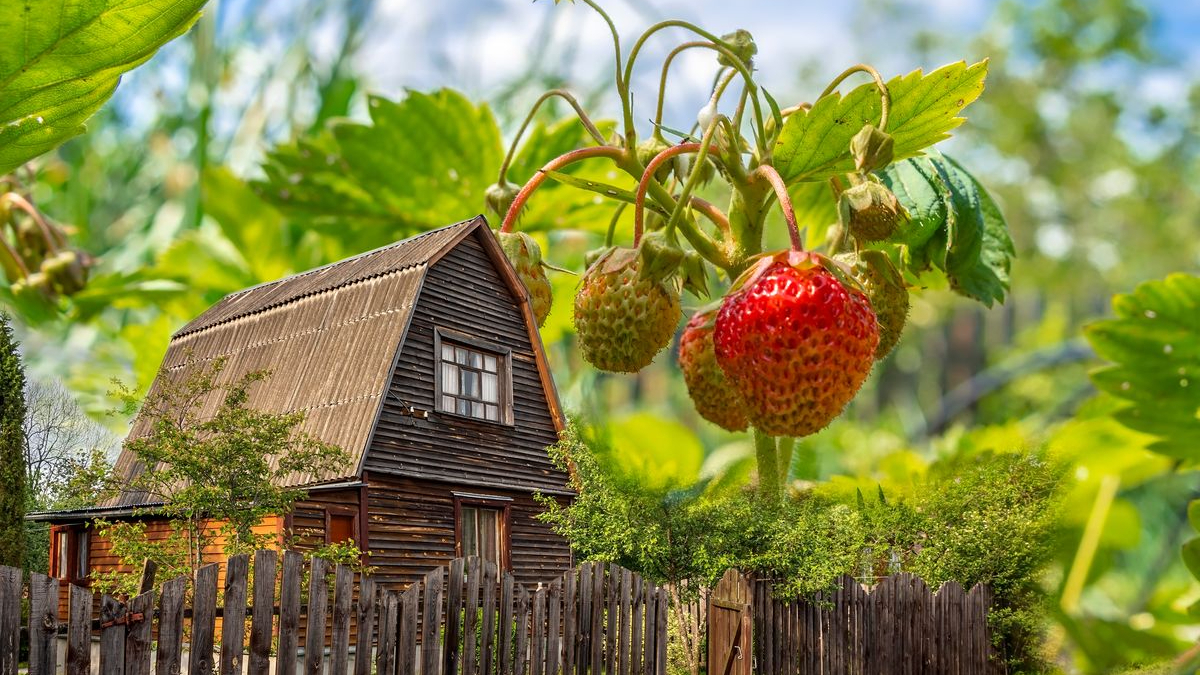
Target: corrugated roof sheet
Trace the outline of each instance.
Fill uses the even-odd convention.
[[[322,440],[343,448],[353,460],[342,475],[316,476],[293,474],[283,484],[296,486],[347,478],[355,475],[390,376],[393,362],[429,265],[476,227],[487,227],[481,217],[442,228],[333,264],[229,295],[173,335],[159,374],[150,391],[155,392],[162,378],[185,378],[191,364],[226,358],[222,379],[228,382],[254,370],[271,370],[271,379],[251,388],[248,406],[257,410],[306,413],[302,429]],[[118,475],[131,476],[141,469],[131,452],[123,451],[116,464]],[[222,401],[218,391],[202,401],[201,419],[213,415]],[[105,506],[131,505],[146,501],[146,495],[125,493]],[[149,420],[137,418],[128,438],[137,438],[148,432]]]

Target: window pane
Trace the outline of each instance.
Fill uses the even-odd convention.
[[[70,563],[69,552],[69,537],[67,531],[58,531],[57,536],[58,556],[57,573],[58,577],[64,579],[69,578]]]
[[[498,511],[491,509],[479,509],[479,554],[483,559],[497,563],[499,562]]]
[[[88,566],[88,559],[89,533],[86,531],[79,531],[77,535],[77,560],[75,578],[80,579],[87,577],[89,571]]]
[[[484,369],[489,372],[497,372],[498,362],[497,357],[489,355],[484,355]]]
[[[463,506],[460,511],[461,521],[460,523],[462,539],[460,543],[463,556],[478,555],[478,511],[473,507],[469,507]]]
[[[454,412],[456,407],[455,400],[452,396],[443,396],[442,399],[441,408],[446,411]]]
[[[476,368],[483,368],[483,357],[481,353],[477,352],[470,352],[470,361],[469,365]]]
[[[455,349],[457,363],[466,365],[468,362],[468,353],[466,349],[460,347]]]
[[[456,408],[455,413],[462,415],[470,415],[471,402],[467,400],[463,399],[456,399]]]
[[[441,373],[443,393],[455,395],[459,393],[459,378],[458,374],[459,370],[457,366],[449,363],[443,363]]]
[[[498,406],[494,405],[486,405],[486,419],[492,421],[498,421]]]
[[[482,376],[482,399],[489,402],[495,403],[499,403],[498,386],[498,375],[491,373],[484,373]]]
[[[471,416],[473,417],[481,419],[485,417],[484,404],[479,402],[472,402]]]
[[[460,393],[465,396],[476,398],[481,398],[481,392],[480,373],[473,371],[465,370],[461,370],[461,378],[462,388]]]
[[[454,350],[453,346],[443,344],[441,348],[442,352],[442,359],[446,361],[454,361]]]

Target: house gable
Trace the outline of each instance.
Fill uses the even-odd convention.
[[[499,488],[565,494],[567,476],[552,465],[545,448],[557,441],[562,422],[556,398],[525,294],[487,227],[480,227],[441,254],[427,269],[362,466],[369,474],[384,473]],[[439,412],[435,400],[436,359],[435,344],[439,331],[444,335],[460,335],[510,353],[512,424],[490,422]]]

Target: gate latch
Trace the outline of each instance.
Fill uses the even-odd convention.
[[[136,612],[134,613],[130,613],[106,622],[102,622],[100,626],[102,629],[111,627],[115,625],[131,624],[140,622],[144,620],[144,614],[140,612]]]

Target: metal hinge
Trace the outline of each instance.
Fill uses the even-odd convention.
[[[144,614],[140,612],[136,612],[134,613],[130,613],[112,620],[106,622],[102,622],[100,626],[101,629],[108,628],[117,625],[137,623],[144,620]]]

